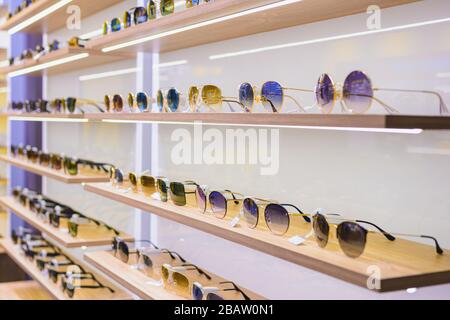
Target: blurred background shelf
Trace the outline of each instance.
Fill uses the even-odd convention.
[[[23,28],[20,32],[37,33],[48,33],[59,29],[65,26],[68,16],[66,12],[67,7],[71,5],[75,5],[80,7],[84,18],[94,14],[113,5],[121,2],[121,0],[99,0],[95,1],[89,0],[38,0],[33,4],[8,20],[0,26],[0,31],[5,31],[15,27],[27,20],[36,16],[37,15],[42,15],[56,5],[58,9],[42,17],[31,24]]]
[[[38,218],[37,215],[21,205],[11,197],[0,197],[0,204],[12,211],[31,225],[55,241],[60,245],[67,248],[87,247],[96,246],[107,246],[111,245],[114,235],[105,229],[100,229],[98,228],[82,232],[78,237],[72,237],[66,230],[65,232],[60,229],[52,227],[52,226]],[[133,237],[126,234],[120,234],[120,237],[128,241],[132,241]]]
[[[18,282],[0,283],[0,300],[53,300],[52,296],[36,281],[16,281]]]
[[[72,176],[64,173],[64,170],[54,170],[50,168],[46,167],[23,160],[11,157],[0,155],[0,161],[5,162],[9,164],[26,170],[33,173],[51,178],[67,184],[78,184],[86,182],[102,182],[109,181],[108,174],[103,174],[95,172],[88,170],[81,172],[77,175]]]
[[[365,12],[370,5],[374,4],[374,0],[348,0],[344,1],[326,0],[303,0],[265,10],[259,10],[266,5],[272,5],[284,1],[266,0],[216,0],[216,1],[188,9],[117,32],[89,41],[88,47],[94,49],[102,49],[128,42],[152,37],[152,40],[130,46],[119,50],[137,52],[142,50],[161,53],[249,35],[284,28]],[[417,0],[380,0],[375,2],[382,8],[409,3]],[[196,28],[191,27],[199,23],[210,22],[217,18],[221,18],[220,22]],[[241,13],[256,8],[260,8],[250,15]],[[237,14],[237,18],[229,19],[224,17]],[[162,38],[160,34],[166,34]]]

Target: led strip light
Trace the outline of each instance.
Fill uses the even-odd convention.
[[[10,78],[31,73],[56,66],[74,61],[82,59],[89,57],[89,53],[82,53],[80,54],[79,54],[64,58],[37,65],[9,73],[8,76]]]
[[[11,35],[16,33],[22,30],[45,17],[61,8],[73,1],[74,0],[62,0],[43,10],[37,14],[8,30],[8,33]]]
[[[146,37],[111,46],[102,49],[103,52],[109,52],[146,42],[184,32],[203,27],[238,18],[260,12],[299,2],[304,0],[283,0],[275,3],[270,4],[236,13],[221,17],[202,22],[196,23],[191,25],[168,31]]]

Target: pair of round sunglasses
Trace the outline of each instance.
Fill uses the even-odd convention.
[[[198,112],[201,105],[203,103],[206,107],[215,112],[222,112],[223,102],[227,103],[231,111],[234,112],[235,110],[232,104],[237,104],[239,107],[239,111],[251,112],[251,108],[247,108],[242,102],[237,100],[236,98],[223,96],[220,88],[214,85],[206,85],[201,87],[193,86],[189,87],[189,105],[192,112]]]
[[[199,208],[203,214],[207,211],[208,204],[214,216],[220,219],[224,219],[229,216],[236,216],[239,214],[241,205],[242,203],[243,195],[238,193],[233,192],[229,190],[221,191],[213,191],[208,194],[205,187],[201,186],[197,186],[195,195],[198,208]]]

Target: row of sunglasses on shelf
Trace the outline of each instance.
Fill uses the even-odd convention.
[[[18,14],[31,5],[39,1],[40,0],[24,0],[20,2],[19,5],[15,6],[8,14],[7,19],[11,19],[14,16]]]
[[[298,109],[292,111],[305,112],[313,108],[305,106],[289,94],[289,91],[303,92],[315,95],[317,108],[323,113],[328,114],[333,112],[336,101],[340,101],[343,113],[358,114],[368,112],[375,101],[389,113],[398,113],[398,110],[373,95],[375,91],[388,91],[408,93],[417,93],[430,95],[438,99],[440,114],[448,114],[448,109],[442,97],[438,92],[422,90],[390,89],[374,88],[369,77],[361,71],[352,71],[345,80],[343,87],[340,90],[328,74],[321,75],[314,90],[298,88],[285,87],[275,81],[268,81],[258,88],[249,83],[244,83],[239,86],[238,97],[232,97],[224,96],[221,89],[217,85],[194,86],[189,87],[187,98],[177,88],[159,89],[155,98],[145,92],[129,93],[126,98],[126,103],[120,94],[104,95],[104,109],[95,101],[72,98],[62,99],[56,99],[50,102],[43,100],[23,102],[15,102],[10,105],[10,109],[17,112],[66,113],[74,113],[79,109],[81,113],[85,113],[79,104],[91,105],[101,112],[149,112],[154,111],[153,104],[156,103],[156,112],[224,112],[223,103],[228,105],[228,111],[235,112],[253,112],[255,105],[260,103],[268,113],[282,113],[284,104],[289,99]]]
[[[250,297],[234,283],[229,281],[214,281],[214,278],[206,272],[195,265],[188,263],[182,256],[177,253],[167,249],[159,248],[150,241],[144,240],[130,242],[126,242],[117,236],[113,241],[112,247],[114,256],[119,259],[124,263],[133,264],[137,267],[136,269],[142,272],[153,280],[155,285],[163,284],[165,289],[177,295],[188,299],[199,300],[227,300],[227,298],[233,299],[250,300]]]
[[[104,285],[96,278],[94,274],[85,271],[83,267],[74,262],[57,248],[43,238],[42,235],[31,229],[21,227],[12,231],[12,239],[15,244],[20,246],[26,258],[36,263],[36,267],[43,273],[45,273],[52,282],[60,285],[62,291],[70,298],[76,297],[76,293],[80,291],[103,290],[110,293],[114,293],[114,289]]]
[[[73,114],[78,112],[82,114],[86,114],[86,108],[91,107],[95,108],[98,112],[104,112],[104,109],[98,105],[96,101],[85,99],[79,99],[72,97],[68,97],[66,98],[57,98],[49,101],[49,100],[40,99],[36,100],[27,100],[23,102],[18,102],[14,101],[10,103],[8,109],[13,112],[17,112],[19,113],[23,112],[30,113],[54,113]]]
[[[33,147],[29,145],[25,146],[21,144],[19,145],[10,145],[10,156],[23,160],[26,160],[34,164],[38,164],[43,167],[50,168],[57,171],[62,170],[67,174],[74,176],[78,175],[82,171],[92,171],[107,174],[112,166],[110,164],[75,158],[53,153],[48,153],[38,149],[37,147]]]
[[[160,0],[158,1],[148,0],[146,5],[134,7],[124,12],[122,20],[117,17],[103,23],[103,35],[119,31],[130,27],[133,25],[138,25],[154,19],[160,16],[166,16],[174,13],[177,6],[174,0]],[[200,5],[202,2],[205,3],[213,2],[213,0],[186,0],[185,5],[186,8],[191,8]]]
[[[349,219],[339,214],[325,214],[318,210],[315,214],[304,213],[298,206],[254,197],[249,197],[230,190],[220,191],[210,190],[205,186],[200,185],[193,181],[173,182],[164,177],[155,177],[145,172],[140,175],[131,172],[126,176],[122,170],[112,166],[110,176],[112,185],[118,188],[127,188],[132,191],[163,202],[171,202],[177,206],[187,206],[198,209],[200,213],[212,215],[219,219],[230,222],[231,227],[236,227],[243,218],[248,228],[253,229],[258,229],[263,232],[267,230],[278,236],[291,236],[290,240],[295,241],[294,244],[306,243],[309,238],[313,237],[320,248],[326,248],[331,239],[336,239],[344,254],[352,258],[357,258],[363,254],[365,250],[369,233],[379,233],[390,242],[395,243],[396,236],[428,239],[434,242],[436,253],[441,256],[444,252],[436,238],[426,235],[405,234],[388,232],[371,222],[357,219]],[[375,231],[366,229],[363,225],[368,226]]]
[[[46,46],[39,44],[33,49],[28,49],[24,50],[19,56],[15,57],[10,57],[8,60],[10,66],[19,65],[23,63],[28,60],[38,60],[47,54],[58,50],[62,47],[58,40],[54,40]],[[81,39],[77,37],[71,37],[67,42],[68,47],[75,48],[84,48],[85,44],[85,40]]]
[[[98,233],[110,234],[111,238],[120,235],[120,232],[108,225],[100,221],[88,217],[66,205],[60,203],[34,191],[19,187],[13,189],[12,194],[15,200],[25,208],[36,214],[37,217],[42,221],[59,230],[66,230],[73,238],[82,237],[87,234]]]

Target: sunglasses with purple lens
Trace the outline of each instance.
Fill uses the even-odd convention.
[[[320,76],[315,89],[317,103],[322,112],[327,114],[333,111],[336,101],[340,101],[343,112],[358,114],[367,112],[371,107],[374,101],[381,105],[389,114],[398,113],[398,110],[378,98],[374,96],[374,92],[378,91],[412,93],[420,93],[434,95],[439,99],[439,109],[441,115],[448,113],[448,109],[442,97],[438,92],[426,90],[390,89],[373,87],[371,79],[363,72],[358,70],[350,73],[345,80],[340,91],[337,86],[329,75],[325,73]]]

